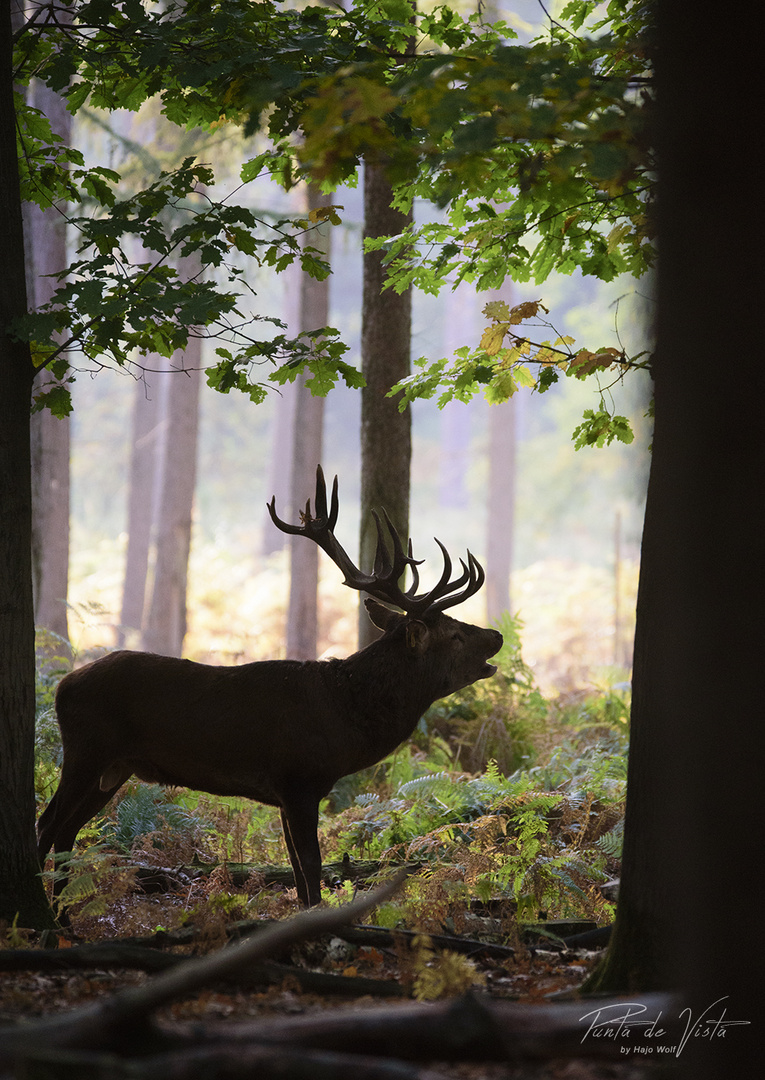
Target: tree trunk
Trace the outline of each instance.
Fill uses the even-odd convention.
[[[319,548],[298,536],[290,536],[290,588],[287,623],[286,656],[300,661],[316,659],[318,636],[318,604]],[[305,505],[306,494],[314,491],[316,466],[321,463],[323,436],[324,398],[313,395],[305,385],[306,376],[302,375],[297,383],[293,429],[291,474],[292,504],[294,508]],[[299,332],[311,331],[329,325],[329,278],[320,281],[303,272],[300,281]],[[325,224],[311,230],[306,240],[309,245],[322,251],[326,259],[330,253],[330,226]],[[314,185],[309,185],[307,192],[307,212],[330,205],[332,197],[324,194]]]
[[[398,412],[398,400],[386,396],[391,387],[410,373],[411,289],[399,294],[390,289],[382,292],[386,276],[382,252],[364,253],[361,344],[362,369],[366,382],[361,401],[361,484],[360,567],[367,572],[373,566],[377,536],[370,510],[385,508],[402,538],[408,537],[411,442],[411,411]],[[411,222],[411,214],[404,214],[392,207],[392,189],[382,166],[366,164],[364,168],[364,238],[398,234]],[[361,606],[359,622],[359,646],[363,647],[380,635]]]
[[[46,409],[33,415],[31,424],[32,450],[33,532],[32,537],[33,579],[36,624],[68,643],[67,595],[68,589],[70,484],[69,480],[70,426],[69,419],[55,416]],[[27,260],[27,292],[31,307],[38,308],[48,301],[59,283],[50,276],[66,268],[68,264],[66,246],[67,219],[58,207],[44,211],[31,202],[24,207]],[[70,142],[71,118],[63,98],[34,80],[28,95],[31,104],[42,111],[51,123],[52,129],[66,145]],[[51,645],[57,655],[61,655],[61,644]]]
[[[279,391],[275,402],[271,424],[270,449],[267,489],[268,497],[275,496],[277,505],[285,508],[290,506],[292,465],[292,437],[297,391],[296,384],[288,383]],[[261,553],[265,558],[282,550],[287,542],[286,534],[275,528],[269,513],[264,506],[263,511],[263,530],[261,542]],[[284,275],[289,278],[289,270]]]
[[[753,8],[720,39],[712,10],[689,22],[682,7],[660,0],[658,30],[656,135],[661,166],[658,220],[660,242],[654,442],[643,541],[636,632],[633,713],[622,877],[616,930],[597,988],[631,990],[670,985],[682,988],[694,1018],[749,1022],[723,1031],[726,1037],[692,1037],[679,1060],[683,1076],[704,1080],[722,1076],[751,1077],[761,1074],[760,1020],[763,1010],[763,981],[751,947],[759,937],[756,905],[743,898],[735,906],[735,932],[725,932],[721,920],[728,896],[754,871],[752,838],[762,835],[761,763],[757,752],[762,721],[762,650],[765,639],[765,563],[762,550],[765,379],[758,300],[765,292],[765,226],[757,171],[731,167],[751,137],[751,121],[764,97],[757,59],[761,35],[752,24]],[[709,324],[711,297],[718,313],[736,312],[726,323],[725,351],[735,362],[736,389],[723,386],[719,339]],[[697,72],[715,70],[715,94],[709,94]],[[747,207],[746,213],[719,213],[715,207]]]
[[[511,610],[511,577],[515,519],[516,462],[516,400],[513,396],[506,402],[489,407],[489,466],[487,522],[486,597],[488,618],[495,621],[505,612]],[[506,282],[500,290],[484,294],[485,301],[504,300],[511,308],[513,301],[513,282]]]
[[[128,538],[120,624],[117,629],[117,646],[122,649],[130,638],[139,636],[143,626],[146,597],[146,588],[153,518],[158,498],[156,489],[159,478],[159,464],[161,460],[162,422],[160,407],[162,374],[148,375],[136,382],[131,425],[131,442],[128,515]]]
[[[34,756],[35,688],[34,618],[31,555],[32,517],[30,431],[31,388],[34,374],[28,345],[12,338],[5,329],[12,320],[27,314],[22,214],[16,151],[15,109],[13,100],[11,3],[4,2],[0,10],[0,250],[4,254],[0,271],[0,458],[0,793],[0,919],[11,922],[17,917],[19,926],[43,928],[54,924],[41,881],[35,843]]]
[[[497,621],[503,613],[511,610],[511,578],[514,532],[516,465],[516,402],[512,397],[509,401],[489,407],[489,472],[487,518],[486,601],[489,621]]]
[[[191,540],[192,514],[196,474],[196,457],[201,359],[201,339],[192,337],[184,354],[175,354],[171,370],[162,376],[163,451],[157,515],[155,521],[155,546],[156,554],[150,607],[143,637],[143,647],[149,651],[171,656],[181,656],[186,629],[186,597],[188,564]]]
[[[444,507],[466,510],[469,504],[467,481],[471,427],[471,417],[475,410],[471,403],[451,401],[441,411],[441,426],[439,466],[439,504]],[[453,356],[456,350],[473,342],[475,331],[476,292],[473,288],[464,283],[451,294],[447,305],[444,348],[444,356]]]

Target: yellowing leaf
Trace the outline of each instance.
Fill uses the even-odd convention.
[[[510,311],[506,302],[501,300],[493,301],[487,303],[482,310],[482,314],[488,318],[505,322],[510,318]]]
[[[345,209],[343,205],[331,205],[324,207],[318,207],[309,211],[309,220],[314,224],[328,220],[334,225],[341,224],[341,219],[336,211]]]
[[[578,378],[584,377],[599,369],[607,369],[612,366],[615,359],[621,355],[616,349],[608,348],[595,353],[582,349],[571,362],[571,366],[576,372]]]
[[[514,376],[519,387],[524,387],[522,386],[533,388],[536,384],[536,379],[529,369],[523,365],[517,365],[514,370]]]
[[[485,393],[485,397],[489,404],[495,404],[504,402],[514,394],[518,388],[512,372],[510,369],[499,372],[487,387]]]
[[[503,340],[508,328],[508,323],[502,322],[486,328],[483,333],[480,343],[480,347],[490,356],[496,355],[502,346]]]
[[[500,368],[507,369],[517,362],[520,357],[520,350],[516,345],[511,348],[502,350],[497,354],[501,361]]]
[[[547,314],[548,310],[540,301],[527,301],[520,304],[516,305],[511,309],[509,321],[513,325],[520,323],[526,319],[536,317],[540,308]]]
[[[617,248],[619,244],[631,231],[632,226],[629,222],[625,222],[615,226],[609,233],[607,237],[607,249],[610,254]]]

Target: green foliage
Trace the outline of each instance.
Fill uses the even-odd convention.
[[[610,4],[587,29],[594,7],[583,0],[566,5],[570,26],[551,21],[544,37],[521,47],[504,24],[487,25],[480,14],[465,19],[444,5],[421,13],[402,0],[388,0],[350,11],[318,6],[286,9],[271,0],[147,5],[80,0],[69,22],[52,10],[34,14],[16,38],[16,79],[21,86],[33,76],[65,95],[70,111],[129,109],[156,99],[166,120],[187,131],[240,123],[248,134],[263,128],[273,143],[241,167],[243,186],[267,172],[288,188],[306,172],[326,182],[354,181],[359,159],[386,161],[402,207],[415,197],[433,202],[443,213],[398,237],[369,242],[384,249],[393,288],[412,283],[429,292],[463,279],[489,289],[505,279],[543,281],[551,271],[580,271],[608,280],[621,273],[641,274],[654,261],[649,222],[653,171],[646,121],[650,80],[645,61],[646,11],[637,0]],[[321,278],[328,270],[317,251],[298,242],[305,222],[267,221],[247,207],[212,198],[213,171],[190,158],[128,195],[113,169],[86,167],[81,153],[62,144],[41,114],[19,100],[19,136],[25,197],[67,211],[81,238],[76,258],[48,307],[13,328],[32,344],[36,366],[53,377],[38,379],[35,404],[65,416],[69,409],[70,355],[79,350],[98,365],[106,358],[123,366],[152,351],[168,357],[195,333],[217,339],[217,363],[207,371],[209,385],[262,400],[270,382],[284,383],[308,368],[312,393],[324,394],[340,379],[359,387],[362,377],[341,359],[346,348],[330,330],[288,341],[278,320],[259,318],[243,308],[248,260],[280,271],[298,259],[306,272]],[[500,316],[478,348],[458,356],[453,371],[443,360],[429,365],[406,386],[409,397],[443,394],[464,399],[483,386],[490,401],[502,401],[525,385],[545,391],[561,372],[600,375],[611,363],[638,364],[604,350],[572,354],[558,338],[532,343]],[[577,446],[629,437],[623,417],[580,429]],[[184,281],[173,263],[194,256],[206,271]],[[135,265],[126,255],[128,240],[139,240],[148,257]],[[267,323],[270,336],[253,335],[257,322]]]
[[[376,771],[359,775],[358,781],[378,789],[364,791],[329,824],[325,818],[325,848],[338,858],[346,851],[364,857],[420,862],[425,869],[409,884],[404,908],[415,926],[432,917],[437,921],[470,896],[513,903],[518,919],[536,919],[540,910],[558,917],[609,917],[609,910],[596,888],[613,870],[606,871],[607,860],[619,858],[626,781],[629,696],[625,688],[610,687],[567,703],[545,701],[521,657],[519,623],[506,617],[501,626],[505,640],[496,677],[464,691],[431,710],[417,737],[418,749],[402,748]],[[481,728],[482,707],[502,718],[517,755],[511,768],[500,768],[496,760],[485,761],[471,774],[457,769],[472,757],[482,759],[486,746]],[[445,728],[445,718],[458,727]]]
[[[621,819],[611,830],[599,837],[595,844],[610,858],[620,859],[622,854],[623,837],[624,827],[624,819]]]
[[[412,284],[432,294],[466,279],[482,290],[499,287],[508,275],[516,282],[546,280],[552,272],[571,274],[575,269],[609,282],[620,274],[642,275],[655,263],[650,220],[654,173],[648,130],[650,80],[645,43],[651,25],[642,0],[608,4],[605,17],[580,34],[594,7],[583,2],[566,6],[572,27],[552,20],[543,37],[524,46],[507,44],[513,33],[504,25],[484,26],[478,18],[464,23],[462,41],[391,70],[382,62],[355,65],[320,81],[302,119],[306,137],[298,153],[315,175],[337,181],[351,173],[362,153],[385,160],[396,183],[398,204],[406,207],[414,197],[429,200],[444,212],[415,223],[398,236],[366,240],[366,250],[384,250],[390,287],[399,291]],[[616,348],[570,350],[573,340],[556,336],[542,340],[510,329],[544,307],[537,301],[534,312],[494,315],[478,347],[459,349],[452,358],[418,360],[420,370],[394,388],[404,408],[412,399],[439,395],[439,406],[454,398],[465,401],[481,390],[491,403],[504,401],[525,386],[545,392],[563,371],[578,378],[647,366],[641,355],[629,358]],[[576,447],[633,438],[626,418],[609,414],[602,388],[599,407],[575,433]]]
[[[160,849],[173,842],[174,834],[198,834],[204,826],[200,822],[198,817],[168,797],[167,791],[159,786],[138,783],[128,787],[116,806],[112,820],[108,820],[101,830],[103,841],[112,847],[126,854],[130,853],[139,838],[151,836],[152,846]]]
[[[577,450],[585,446],[595,446],[600,447],[610,444],[615,438],[624,443],[631,443],[634,438],[628,418],[622,416],[609,414],[606,409],[602,408],[596,412],[592,410],[585,410],[583,423],[575,429],[572,436]]]
[[[191,333],[220,340],[219,363],[208,371],[209,383],[224,392],[237,387],[257,401],[265,396],[268,376],[286,359],[291,366],[276,381],[292,380],[308,364],[312,392],[326,394],[338,377],[359,386],[360,375],[340,359],[345,349],[334,331],[289,340],[280,321],[255,316],[240,305],[249,288],[245,276],[246,259],[280,271],[297,260],[307,273],[323,278],[329,271],[318,250],[301,241],[309,222],[264,219],[247,207],[212,198],[213,170],[189,158],[126,197],[118,188],[121,176],[109,168],[85,168],[81,152],[64,146],[43,115],[18,98],[20,155],[24,196],[65,212],[80,238],[77,255],[48,306],[13,325],[15,336],[31,342],[36,367],[49,370],[52,378],[38,377],[34,404],[62,416],[70,412],[71,354],[78,351],[100,366],[106,359],[123,366],[150,352],[166,356],[185,346]],[[33,75],[64,95],[72,113],[86,105],[97,110],[136,109],[157,96],[167,119],[182,128],[209,127],[248,116],[254,128],[263,109],[269,107],[271,124],[294,132],[303,79],[346,62],[351,54],[368,55],[367,19],[315,8],[298,12],[267,2],[255,5],[239,0],[213,7],[193,2],[179,6],[108,5],[95,1],[73,4],[74,21],[32,17],[16,38],[16,78],[21,85]],[[267,152],[246,167],[245,184],[267,169],[284,178],[286,157],[279,150]],[[204,271],[185,279],[176,264],[193,256]],[[133,263],[127,254],[129,241],[139,241],[147,260]],[[277,327],[277,333],[261,340],[252,332],[258,321]],[[254,367],[266,364],[266,374],[253,378]],[[389,32],[373,29],[374,40]]]
[[[63,754],[60,734],[54,708],[56,687],[62,676],[71,669],[71,647],[69,643],[50,631],[38,629],[36,633],[35,710],[35,791],[38,802],[47,802],[57,784]]]
[[[503,646],[493,660],[499,670],[492,679],[479,682],[433,705],[426,714],[425,722],[429,729],[448,739],[452,746],[453,766],[464,768],[471,772],[482,772],[491,760],[496,762],[503,773],[509,775],[534,757],[534,746],[544,725],[549,706],[534,682],[533,674],[522,658],[520,634],[522,622],[506,613],[496,624],[503,636]]]
[[[564,374],[581,380],[591,374],[599,378],[611,369],[615,380],[621,379],[627,371],[645,367],[642,355],[631,359],[610,346],[594,352],[585,349],[573,350],[574,338],[558,335],[551,324],[541,317],[540,310],[546,313],[547,309],[541,301],[527,301],[510,308],[505,301],[493,301],[485,305],[483,312],[489,322],[477,348],[461,347],[451,357],[433,361],[421,356],[415,363],[420,370],[402,380],[391,389],[389,396],[400,395],[399,409],[403,410],[417,398],[431,398],[438,392],[438,405],[441,409],[451,400],[469,401],[481,391],[490,405],[506,401],[522,388],[530,388],[543,393]],[[585,410],[583,423],[573,433],[576,448],[609,444],[616,438],[625,443],[631,443],[634,438],[628,418],[608,412],[605,392],[601,386],[599,411]],[[553,332],[555,338],[538,341],[512,328],[534,318],[534,325]]]

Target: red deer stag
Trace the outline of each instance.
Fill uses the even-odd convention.
[[[221,667],[141,652],[116,651],[66,675],[57,690],[56,707],[65,752],[59,788],[38,823],[39,855],[71,850],[81,827],[101,810],[132,774],[147,782],[186,787],[218,795],[241,796],[279,807],[299,899],[307,906],[320,901],[321,857],[317,834],[319,804],[339,778],[377,763],[411,735],[421,715],[434,701],[496,672],[488,661],[502,646],[501,633],[462,623],[443,614],[444,609],[464,601],[481,587],[485,573],[469,551],[460,575],[451,580],[451,560],[441,542],[445,569],[433,590],[416,595],[419,578],[410,543],[406,554],[396,530],[383,510],[393,550],[390,554],[379,517],[375,514],[378,542],[373,573],[367,575],[356,568],[333,534],[338,512],[337,477],[328,513],[324,476],[318,467],[314,518],[308,502],[299,527],[278,519],[273,498],[268,507],[275,525],[284,532],[303,535],[320,546],[345,575],[345,584],[370,595],[365,602],[371,619],[385,634],[364,649],[344,659],[305,662],[277,660]],[[408,567],[414,583],[404,592],[398,582]],[[403,614],[382,605],[380,599],[397,606]]]

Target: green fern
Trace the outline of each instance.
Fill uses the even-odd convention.
[[[200,820],[192,813],[169,800],[165,790],[158,785],[137,784],[124,795],[117,805],[114,822],[108,822],[102,830],[102,838],[122,852],[129,853],[139,837],[151,834],[193,832],[199,831]],[[159,835],[155,835],[153,841],[155,847],[162,848],[162,841]]]
[[[602,835],[596,842],[597,847],[601,849],[609,858],[621,858],[622,854],[624,823],[624,819],[621,819],[610,831]]]

